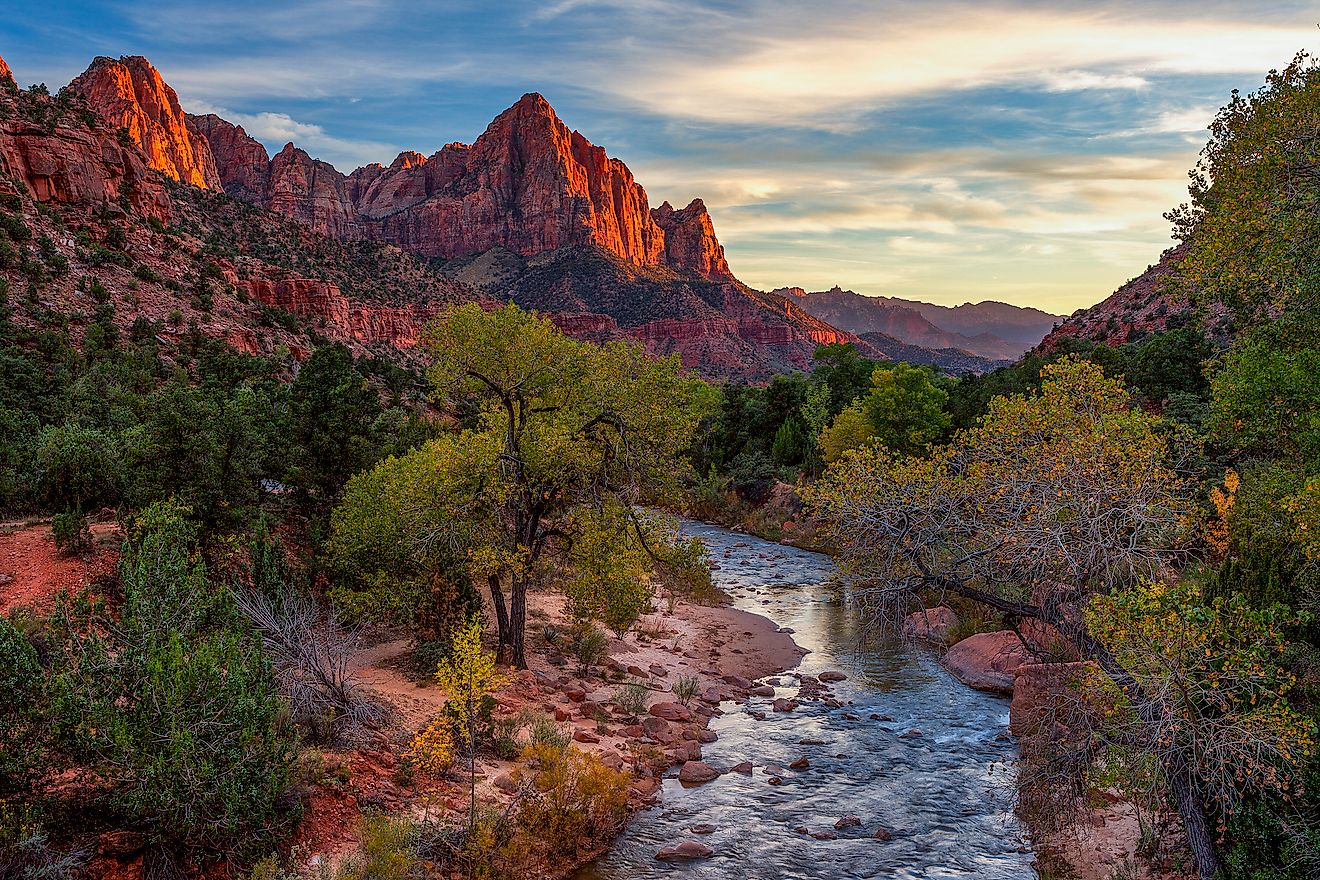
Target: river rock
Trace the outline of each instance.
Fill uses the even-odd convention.
[[[838,836],[836,832],[828,830],[818,830],[810,833],[810,836],[818,840],[835,840]]]
[[[835,683],[845,681],[848,677],[845,673],[835,670],[831,670],[819,674],[819,681],[827,683]]]
[[[777,712],[786,713],[794,711],[800,705],[798,701],[794,699],[778,698],[773,701],[772,706],[773,711]]]
[[[954,677],[973,688],[1004,694],[1012,694],[1014,674],[1019,667],[1030,660],[1017,635],[1011,630],[976,634],[953,645],[941,661]]]
[[[810,762],[808,758],[804,756],[802,756],[792,762],[788,765],[790,769],[799,770],[810,769]]]
[[[737,773],[744,775],[751,775],[753,768],[752,762],[744,761],[731,768],[730,772]]]
[[[718,778],[720,773],[709,765],[699,760],[689,760],[683,764],[679,771],[678,780],[685,785],[700,785]]]
[[[573,740],[580,743],[589,744],[595,744],[600,742],[600,737],[594,733],[584,729],[579,728],[574,731],[573,736]]]
[[[692,715],[689,709],[676,702],[660,702],[650,706],[648,710],[649,715],[669,721],[686,722],[691,720]]]
[[[958,627],[960,620],[957,614],[949,608],[943,605],[910,614],[905,618],[902,629],[903,635],[909,639],[947,646],[953,642],[953,631]]]
[[[706,835],[711,834],[718,830],[717,826],[707,823],[702,823],[690,827],[688,829],[691,833],[699,835]]]
[[[674,845],[660,849],[656,854],[656,859],[663,861],[686,861],[710,858],[713,854],[713,849],[695,840],[686,840]]]
[[[834,825],[835,829],[841,830],[845,828],[854,827],[858,827],[862,824],[860,818],[854,815],[847,814],[836,821]]]
[[[751,681],[745,677],[733,674],[723,676],[724,683],[737,688],[745,690],[750,689],[753,685]]]
[[[758,685],[750,689],[750,694],[754,696],[767,697],[774,697],[776,692],[774,687],[769,685]]]
[[[661,744],[667,744],[673,742],[676,738],[672,732],[668,722],[661,718],[650,716],[642,720],[640,725],[644,735]]]
[[[698,731],[696,738],[699,743],[705,744],[709,744],[717,741],[718,737],[717,733],[713,730],[707,728]]]
[[[763,774],[771,776],[782,776],[786,774],[786,771],[783,767],[776,764],[768,764],[762,769]]]
[[[892,840],[893,836],[892,832],[882,826],[876,829],[872,836],[877,840],[886,841]]]

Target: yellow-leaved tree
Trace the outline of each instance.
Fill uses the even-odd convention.
[[[476,746],[479,716],[485,702],[506,681],[505,676],[498,672],[496,654],[485,651],[482,644],[482,626],[479,618],[473,617],[466,625],[455,628],[450,653],[439,662],[435,676],[447,696],[446,710],[452,720],[454,730],[466,745],[468,758],[471,763],[469,832],[476,826]]]
[[[1182,697],[1170,684],[1198,672],[1159,673],[1159,664],[1185,654],[1182,643],[1194,636],[1221,639],[1223,655],[1235,664],[1253,660],[1252,648],[1231,642],[1229,626],[1255,626],[1263,638],[1273,638],[1273,625],[1227,607],[1209,611],[1179,630],[1170,622],[1156,634],[1141,616],[1163,606],[1164,599],[1139,585],[1167,581],[1191,522],[1191,507],[1174,469],[1176,451],[1156,418],[1133,405],[1124,383],[1106,378],[1098,365],[1069,357],[1045,368],[1039,394],[994,398],[980,425],[963,431],[925,457],[905,457],[868,445],[846,456],[827,472],[809,498],[827,542],[838,548],[841,567],[854,579],[857,598],[873,622],[894,625],[926,599],[952,595],[989,606],[1014,625],[1039,621],[1069,643],[1074,653],[1095,663],[1128,711],[1125,741],[1155,758],[1179,813],[1201,877],[1210,880],[1221,867],[1209,804],[1227,800],[1234,755],[1272,763],[1252,777],[1270,783],[1287,778],[1287,765],[1306,754],[1310,740],[1290,716],[1264,713],[1249,716],[1263,727],[1254,745],[1232,743],[1231,734],[1251,735],[1252,724],[1225,724],[1226,712]],[[1206,750],[1200,737],[1212,729],[1221,735],[1222,748]],[[1071,768],[1083,774],[1091,764],[1084,750]],[[1091,748],[1098,738],[1083,737],[1079,747]],[[1268,681],[1272,674],[1263,665],[1259,680]]]

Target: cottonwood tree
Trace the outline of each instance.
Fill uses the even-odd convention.
[[[1080,656],[1091,659],[1124,698],[1144,731],[1138,742],[1157,759],[1182,821],[1201,876],[1209,880],[1220,866],[1208,810],[1205,766],[1191,759],[1184,728],[1169,722],[1180,707],[1149,687],[1151,680],[1089,625],[1084,612],[1091,598],[1168,575],[1189,515],[1170,458],[1169,442],[1151,417],[1131,406],[1127,391],[1091,363],[1070,358],[1046,367],[1039,395],[995,398],[980,425],[962,432],[924,458],[902,458],[873,445],[850,454],[827,473],[809,499],[824,524],[827,541],[839,548],[842,569],[856,580],[860,604],[873,622],[892,625],[920,604],[919,594],[952,595],[976,601],[1003,614],[1012,626],[1037,620],[1054,628]]]
[[[615,342],[600,346],[569,339],[547,320],[511,305],[488,312],[472,304],[447,310],[428,331],[426,344],[436,363],[429,374],[438,396],[467,426],[418,452],[382,463],[406,483],[413,478],[426,484],[423,489],[394,490],[374,496],[377,511],[413,507],[400,530],[413,547],[437,549],[474,582],[488,586],[496,619],[500,649],[520,668],[526,665],[524,639],[528,587],[556,563],[571,570],[573,541],[589,527],[596,543],[639,541],[655,569],[683,571],[685,556],[673,530],[634,513],[637,502],[673,497],[684,469],[683,455],[700,421],[714,409],[715,396],[709,386],[682,370],[677,358],[654,359],[636,344]]]

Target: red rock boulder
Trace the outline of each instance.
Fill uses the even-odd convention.
[[[1031,660],[1015,632],[1006,630],[997,632],[976,634],[953,645],[941,661],[954,677],[973,688],[1004,694],[1012,694],[1016,669]]]

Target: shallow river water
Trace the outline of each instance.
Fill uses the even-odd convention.
[[[707,543],[717,584],[733,597],[735,606],[767,616],[781,627],[793,628],[796,643],[810,650],[796,671],[813,674],[835,668],[848,674],[848,680],[832,686],[835,698],[853,704],[837,710],[807,701],[791,714],[772,713],[769,697],[721,704],[725,714],[711,722],[719,741],[703,747],[705,762],[723,770],[745,760],[756,765],[751,777],[729,773],[706,785],[685,790],[670,773],[658,805],[638,815],[609,853],[580,873],[577,880],[632,880],[655,877],[730,878],[981,878],[985,880],[1033,880],[1036,876],[1021,827],[1012,813],[1014,744],[1005,737],[1008,701],[969,689],[952,679],[927,652],[899,644],[859,646],[859,630],[835,588],[827,585],[833,565],[827,556],[782,546],[701,523],[688,523],[685,529]],[[658,863],[655,851],[686,838],[700,840],[715,851],[709,860],[678,864]],[[770,785],[760,769],[769,762],[785,766],[802,755],[810,758],[810,769],[787,772],[782,785]],[[845,813],[861,818],[861,827],[842,829],[837,840],[817,840],[792,829],[830,830]],[[784,674],[778,696],[795,695],[796,680]],[[716,832],[696,837],[686,829],[697,824],[715,825]],[[872,834],[879,825],[893,832],[892,841],[876,840]],[[765,721],[752,719],[747,710],[765,710]],[[802,739],[821,740],[825,745],[800,744]],[[921,736],[902,736],[915,727]]]

